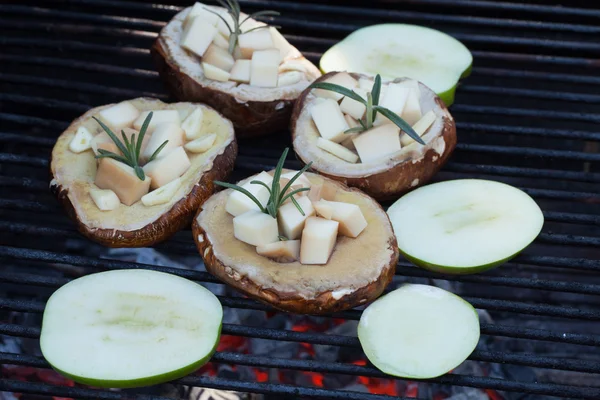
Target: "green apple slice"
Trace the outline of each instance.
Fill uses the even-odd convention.
[[[145,270],[120,270],[94,274],[77,279],[58,289],[49,299],[44,313],[40,341],[42,353],[54,369],[77,382],[99,387],[129,388],[156,384],[182,377],[194,371],[207,362],[215,350],[219,340],[223,314],[222,307],[216,296],[200,285],[173,275]]]
[[[499,182],[474,179],[465,179],[437,183],[419,188],[396,201],[387,211],[396,235],[400,252],[413,263],[424,268],[447,274],[463,274],[480,272],[499,265],[514,257],[531,243],[541,231],[544,221],[543,213],[533,199],[521,190]]]
[[[468,76],[471,70],[472,56],[468,49],[459,41],[446,34],[436,30],[416,25],[402,24],[381,24],[365,27],[354,32],[325,52],[320,61],[320,67],[324,73],[335,71],[345,71],[375,75],[380,74],[384,80],[391,80],[402,77],[408,77],[418,80],[430,88],[449,106],[454,102],[454,95],[459,79]]]
[[[437,287],[417,284],[406,284],[375,301],[364,310],[358,326],[358,338],[369,361],[380,370],[393,376],[416,379],[427,379],[437,377],[450,371],[462,363],[474,351],[480,336],[480,328],[477,312],[468,302],[453,294]]]

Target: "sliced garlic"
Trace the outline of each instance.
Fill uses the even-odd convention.
[[[116,209],[120,205],[120,201],[118,197],[115,192],[109,189],[102,189],[90,188],[89,193],[92,199],[98,208],[102,211],[108,211]]]
[[[187,140],[191,140],[196,138],[200,136],[200,130],[202,126],[203,120],[203,111],[199,106],[186,118],[182,124],[182,128],[185,132],[185,136]]]
[[[91,148],[93,136],[88,129],[82,126],[78,128],[74,136],[69,145],[69,150],[75,153],[80,153],[87,150]]]
[[[187,150],[193,153],[201,153],[205,152],[210,149],[213,145],[216,139],[217,135],[213,133],[203,137],[199,138],[187,143],[184,147]]]
[[[141,198],[142,203],[146,206],[151,206],[163,204],[169,202],[181,185],[181,178],[177,178],[165,185],[148,193]]]
[[[204,75],[209,79],[219,81],[226,82],[229,80],[230,74],[226,71],[207,63],[202,62],[202,67],[204,71]]]

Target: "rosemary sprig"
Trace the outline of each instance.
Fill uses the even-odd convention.
[[[422,145],[426,145],[422,139],[407,122],[392,111],[379,105],[382,82],[379,74],[377,74],[371,91],[367,93],[367,98],[365,99],[355,92],[342,86],[326,82],[316,82],[310,85],[309,88],[316,89],[321,89],[338,93],[364,104],[366,107],[365,117],[358,120],[360,126],[348,129],[344,133],[359,133],[371,129],[378,112],[387,118],[405,132],[413,139]]]
[[[308,188],[301,188],[289,191],[295,181],[311,166],[312,162],[310,162],[294,175],[282,188],[280,182],[282,169],[289,150],[287,147],[282,154],[275,169],[271,186],[261,181],[254,180],[249,183],[263,186],[269,191],[269,199],[264,207],[254,195],[244,188],[235,184],[219,181],[213,181],[217,185],[232,189],[242,193],[248,197],[259,207],[260,211],[276,219],[278,210],[289,198],[303,216],[306,214],[293,196],[301,192],[311,190]]]
[[[272,16],[277,16],[281,13],[272,10],[260,11],[249,15],[240,22],[240,16],[241,12],[238,0],[216,0],[219,5],[227,10],[228,13],[231,17],[233,22],[233,26],[219,13],[207,8],[204,9],[218,16],[223,21],[230,32],[228,53],[233,54],[238,41],[239,35],[261,29],[269,28],[269,25],[259,26],[244,32],[241,29],[244,23],[251,19],[255,19],[259,17]]]
[[[123,141],[119,140],[109,127],[96,117],[92,117],[102,128],[108,135],[123,155],[120,155],[104,149],[98,149],[99,154],[95,156],[98,159],[107,157],[123,163],[133,168],[137,176],[141,181],[145,180],[145,174],[139,163],[139,158],[144,137],[153,115],[153,112],[150,112],[144,121],[140,130],[136,142],[136,135],[133,133],[129,139],[122,129],[121,134]],[[169,141],[167,140],[162,143],[150,157],[147,162],[153,161]]]

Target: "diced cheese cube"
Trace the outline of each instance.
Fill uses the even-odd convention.
[[[229,27],[234,28],[234,23],[233,19],[226,9],[222,9],[217,11],[226,22],[227,20],[227,24],[220,18],[217,17],[216,25],[218,29],[219,33],[227,39],[229,39],[231,33]]]
[[[321,136],[325,139],[338,143],[345,139],[344,132],[349,129],[348,123],[346,121],[338,103],[332,99],[326,99],[326,100],[312,106],[310,110],[311,116]]]
[[[186,25],[181,38],[180,46],[190,51],[196,55],[202,57],[212,42],[218,30],[214,25],[205,19],[203,15],[199,15],[190,20]]]
[[[226,205],[226,211],[233,216],[237,216],[251,210],[259,211],[259,207],[248,197],[243,193],[236,191],[232,191],[227,200]],[[247,190],[257,198],[263,207],[265,206],[269,198],[269,192],[264,186],[248,182],[242,185],[242,187]],[[263,182],[269,187],[273,181],[273,177],[264,171],[251,180],[255,180]]]
[[[339,85],[351,90],[358,87],[358,81],[346,72],[340,72],[325,80],[323,82],[331,83]],[[322,97],[333,99],[336,101],[340,100],[344,96],[336,92],[322,89],[315,89],[313,93],[317,96]]]
[[[423,136],[435,121],[436,117],[435,111],[431,110],[425,114],[418,122],[413,125],[413,129],[419,136]],[[400,139],[402,146],[406,146],[411,144],[415,141],[410,136],[403,132]]]
[[[365,115],[366,105],[356,100],[352,99],[348,97],[344,97],[340,103],[340,107],[341,111],[350,116],[356,119],[360,119]],[[360,96],[364,99],[368,98],[367,97],[367,93],[364,89],[357,88],[353,90]]]
[[[251,56],[250,54],[250,57],[244,57],[244,54],[243,54],[239,45],[238,43],[234,49],[233,56],[235,60],[246,59],[250,59]]]
[[[304,215],[302,214],[292,202],[282,205],[278,211],[278,218],[279,228],[283,235],[289,239],[296,239],[301,236],[305,221],[309,217],[316,214],[311,201],[305,196],[297,198],[297,202],[303,211]]]
[[[351,150],[355,150],[355,145],[354,147],[353,139],[359,135],[358,131],[351,133],[347,133],[345,134],[345,138],[340,144],[345,147]],[[350,129],[360,126],[357,120],[348,115],[345,115],[344,117]]]
[[[371,129],[357,136],[353,141],[362,163],[379,162],[384,161],[384,157],[401,150],[399,134],[399,128],[393,124],[385,124]]]
[[[419,91],[411,88],[403,111],[400,117],[405,120],[409,125],[413,125],[420,120],[422,116],[419,98]]]
[[[202,58],[203,63],[207,63],[227,72],[231,71],[235,61],[232,55],[226,50],[213,44],[208,47]]]
[[[275,47],[271,33],[269,29],[259,29],[251,32],[241,34],[238,38],[238,41],[243,58],[248,59],[252,58],[255,51],[260,50],[270,49]],[[279,50],[277,48],[278,60],[277,65],[281,58]]]
[[[284,59],[293,51],[293,47],[289,43],[278,30],[277,28],[273,27],[268,27],[271,34],[273,43],[273,47],[277,48],[280,52],[280,59]]]
[[[179,114],[177,110],[153,110],[153,115],[147,129],[146,134],[152,133],[157,126],[162,123],[169,122],[175,123],[179,125],[181,124]],[[148,115],[150,111],[143,111],[139,116],[133,123],[134,128],[139,131],[141,128],[143,123]]]
[[[115,143],[112,140],[106,132],[101,132],[95,136],[92,140],[91,145],[93,151],[97,156],[99,153],[98,149],[102,149],[120,155],[122,154]]]
[[[295,181],[294,179],[294,185],[298,184],[305,188],[309,188],[311,186],[311,182],[303,172]],[[281,178],[285,178],[289,180],[290,180],[299,172],[297,171],[291,171],[281,174]]]
[[[228,49],[229,47],[229,42],[227,38],[220,33],[216,34],[213,40],[213,44],[224,49]]]
[[[279,50],[275,49],[267,49],[265,50],[255,50],[252,55],[251,68],[250,83],[252,86],[267,87],[277,87],[278,77],[278,68],[280,60]],[[268,33],[268,29],[264,31]]]
[[[132,128],[123,128],[119,135],[118,134],[119,139],[122,139],[122,134],[124,133],[129,141],[131,142],[133,139],[136,145],[139,137],[139,131]],[[140,150],[140,153],[143,154],[149,143],[152,136],[151,134],[145,134],[142,143]]]
[[[188,25],[194,18],[199,17],[207,22],[206,23],[211,25],[216,26],[218,20],[219,20],[218,16],[210,12],[208,6],[200,2],[196,2],[188,14],[183,24],[185,29]]]
[[[300,256],[300,262],[303,264],[326,264],[336,244],[339,222],[317,217],[310,217],[306,220],[304,229],[302,233]]]
[[[316,143],[317,147],[337,157],[342,160],[346,161],[350,163],[355,163],[358,161],[358,157],[355,153],[343,146],[339,144],[323,138],[319,136]]]
[[[317,215],[326,219],[331,220],[334,212],[333,206],[333,202],[328,201],[323,199],[320,200],[315,202],[313,202],[313,206],[315,209]]]
[[[244,60],[240,59],[235,61],[230,73],[230,80],[242,83],[249,83],[250,81],[251,64],[251,60]]]
[[[337,187],[333,184],[325,181],[320,184],[316,184],[312,185],[309,192],[307,197],[313,202],[318,201],[322,199],[329,201],[334,200],[337,193]]]
[[[69,145],[69,150],[75,153],[80,153],[87,150],[91,148],[93,139],[93,135],[89,131],[88,129],[81,125],[77,130]]]
[[[130,101],[125,101],[105,108],[98,113],[98,118],[110,128],[114,133],[118,133],[123,128],[128,127],[140,116],[140,112]]]
[[[198,107],[190,114],[186,118],[180,127],[184,130],[186,139],[189,140],[194,139],[199,137],[201,133],[201,129],[203,122],[203,118],[204,116],[202,108]]]
[[[401,115],[404,109],[409,95],[412,90],[399,84],[390,83],[387,87],[387,89],[380,102],[379,105],[388,109],[397,115]],[[373,125],[379,125],[392,122],[388,118],[384,117],[381,113],[378,113]]]
[[[360,78],[358,82],[358,87],[368,92],[371,92],[373,87],[374,81],[374,80],[366,78]]]
[[[199,138],[187,143],[184,147],[187,150],[193,153],[202,153],[208,151],[213,145],[216,139],[217,134],[213,133]]]
[[[164,204],[170,201],[173,197],[181,185],[181,178],[177,178],[167,184],[148,193],[141,198],[142,203],[146,206],[152,206],[157,205]]]
[[[120,205],[120,201],[118,197],[115,192],[109,189],[102,189],[90,188],[89,193],[96,206],[102,211],[108,211],[116,209]]]
[[[290,72],[285,72],[279,75],[278,80],[278,86],[280,87],[292,85],[297,83],[301,81],[304,77],[304,73],[297,71],[288,71]]]
[[[406,79],[398,83],[400,86],[415,90],[417,92],[417,96],[420,100],[421,93],[420,92],[420,86],[418,81],[413,79]]]
[[[141,153],[141,159],[145,161],[149,160],[156,150],[167,140],[167,143],[156,157],[161,157],[167,154],[174,149],[183,145],[183,136],[184,132],[178,123],[169,122],[165,122],[157,125],[151,137],[150,138],[146,147]]]
[[[329,202],[333,210],[332,220],[339,222],[339,226],[338,231],[340,235],[356,238],[367,226],[367,222],[359,206],[355,204],[340,202]]]
[[[256,247],[256,252],[260,255],[273,259],[278,262],[283,263],[287,263],[295,261],[300,258],[300,240],[286,240],[282,241],[279,241]]]
[[[203,62],[201,64],[206,78],[217,81],[226,82],[230,79],[230,73],[217,67],[207,63]]]
[[[254,246],[262,246],[271,243],[277,242],[279,234],[278,229],[277,220],[269,215],[257,210],[251,210],[233,218],[234,237],[239,240]]]
[[[150,162],[143,167],[144,172],[152,179],[151,188],[154,189],[161,187],[181,176],[188,170],[191,164],[189,159],[183,147],[180,146],[164,154],[161,153],[158,158]]]
[[[296,190],[301,189],[303,188],[301,184],[297,183],[297,181],[294,181],[288,190],[287,189],[283,195],[284,197],[290,193],[294,192]],[[297,200],[300,197],[306,194],[307,191],[301,191],[303,192],[299,192],[288,198],[284,201],[284,204],[292,201],[292,197]],[[289,184],[290,180],[286,178],[281,178],[280,181],[280,189],[283,193],[283,189]]]
[[[99,163],[95,179],[95,184],[101,189],[109,189],[115,192],[121,203],[129,206],[141,199],[141,197],[147,193],[151,184],[151,177],[146,175],[143,181],[137,176],[133,168],[123,163],[110,158],[102,158]]]
[[[285,60],[280,64],[279,68],[279,72],[281,73],[291,71],[296,71],[304,73],[307,73],[308,71],[306,64],[301,61],[297,59],[288,59],[290,60]]]

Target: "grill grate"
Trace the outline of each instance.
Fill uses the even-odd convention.
[[[458,122],[459,144],[451,162],[436,176],[436,180],[476,177],[498,180],[521,188],[535,198],[543,208],[546,221],[543,233],[526,252],[497,270],[473,276],[447,276],[420,270],[401,260],[394,281],[435,281],[450,285],[476,307],[488,311],[494,322],[481,322],[482,339],[499,345],[477,350],[469,359],[488,363],[536,368],[533,380],[517,373],[501,378],[452,373],[430,381],[438,384],[504,391],[508,400],[526,393],[539,397],[600,399],[600,249],[600,131],[596,128],[600,118],[600,48],[598,44],[600,8],[582,0],[569,2],[569,7],[550,4],[455,0],[369,1],[369,9],[359,0],[335,0],[322,4],[291,1],[241,0],[244,10],[275,9],[283,14],[274,21],[282,26],[287,38],[315,63],[326,48],[360,26],[384,22],[416,23],[440,29],[463,41],[473,52],[475,63],[472,76],[460,88],[452,112]],[[172,273],[203,283],[219,284],[217,280],[205,272],[102,258],[100,250],[79,235],[47,191],[48,156],[56,137],[72,119],[93,106],[142,95],[168,99],[150,60],[148,48],[165,22],[188,1],[167,0],[159,4],[108,0],[26,0],[0,6],[0,263],[0,331],[0,335],[37,339],[40,328],[6,319],[5,315],[40,315],[48,294],[74,277],[74,273],[49,274],[50,266],[81,267],[90,272],[109,269],[144,268]],[[330,389],[189,375],[176,383],[265,394],[272,398],[389,399],[398,397]],[[340,362],[267,357],[233,352],[216,352],[213,363],[371,377],[386,377],[375,368]],[[168,399],[138,391],[117,392],[6,379],[0,375],[0,391],[92,399]],[[358,348],[356,337],[224,323],[223,333],[240,337]],[[237,179],[274,166],[281,149],[290,142],[286,132],[281,137],[241,141],[235,174]],[[188,230],[156,248],[163,253],[189,257],[198,255]],[[49,368],[41,357],[0,351],[0,364]],[[224,307],[272,312],[272,308],[241,297],[219,296]],[[352,310],[330,316],[354,321],[360,317],[360,311]],[[293,168],[300,165],[291,158],[285,166]]]

